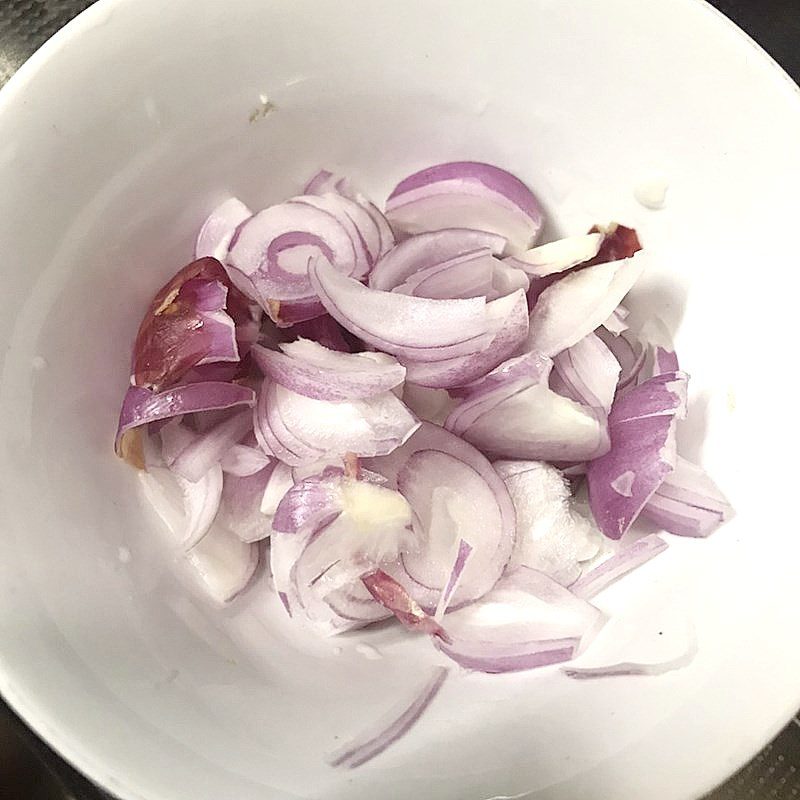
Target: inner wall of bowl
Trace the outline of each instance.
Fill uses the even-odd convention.
[[[751,142],[774,135],[768,121],[740,134],[732,126],[723,144],[694,111],[738,118],[738,99],[717,91],[727,79],[701,62],[705,20],[679,37],[690,64],[673,80],[664,64],[675,41],[653,42],[646,53],[618,37],[610,19],[586,1],[573,16],[541,2],[524,36],[517,31],[523,4],[473,4],[463,17],[445,4],[387,4],[380,15],[362,2],[336,11],[311,2],[288,4],[236,3],[235,11],[206,0],[154,8],[118,2],[95,14],[78,44],[61,46],[58,70],[43,70],[0,119],[1,242],[9,244],[17,260],[4,266],[9,311],[0,321],[2,340],[8,343],[0,389],[4,502],[0,515],[8,551],[0,575],[9,588],[3,659],[28,681],[25,693],[1,687],[61,743],[81,730],[69,753],[130,796],[238,797],[289,797],[362,798],[382,790],[460,800],[539,789],[570,780],[645,737],[690,703],[737,640],[737,626],[752,610],[730,584],[709,587],[708,571],[722,559],[729,574],[758,572],[763,565],[738,546],[747,513],[758,514],[760,485],[735,456],[745,443],[757,455],[765,444],[741,419],[755,409],[753,390],[737,365],[753,351],[753,342],[737,324],[733,304],[747,302],[745,286],[729,285],[728,304],[719,304],[720,273],[743,257],[732,232],[767,221],[732,192],[723,191],[730,157],[751,165],[744,179],[788,196],[789,186],[762,164]],[[231,608],[215,611],[195,590],[175,548],[140,502],[136,474],[112,456],[117,407],[127,384],[130,346],[143,309],[157,287],[192,256],[193,237],[208,211],[232,193],[255,209],[290,196],[320,167],[344,170],[379,201],[404,174],[433,162],[463,158],[491,161],[526,179],[551,213],[551,232],[576,233],[615,218],[637,227],[654,260],[632,303],[639,314],[659,313],[675,331],[687,369],[694,372],[692,425],[682,436],[735,499],[740,518],[717,542],[676,542],[670,551],[604,600],[609,610],[623,609],[632,595],[643,608],[672,609],[658,624],[679,642],[689,617],[704,648],[690,671],[663,678],[658,694],[639,683],[572,684],[554,670],[506,677],[455,674],[415,733],[352,780],[325,767],[323,755],[414,688],[436,657],[426,643],[385,627],[364,636],[384,657],[372,661],[357,648],[362,633],[331,642],[298,633],[262,581]],[[656,215],[635,204],[632,188],[655,168],[675,184],[668,209]],[[654,4],[617,3],[634,31],[650,29],[641,14],[666,14]],[[647,134],[625,132],[634,108],[649,119]],[[590,81],[584,63],[596,37],[619,45],[593,54]],[[596,86],[613,87],[614,116]],[[721,353],[709,327],[725,332],[728,343]],[[98,65],[111,71],[111,81],[97,80]],[[262,94],[275,107],[263,116]],[[637,81],[636,63],[652,84]]]

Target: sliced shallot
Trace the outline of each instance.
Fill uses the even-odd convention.
[[[207,256],[213,257],[222,262],[226,259],[231,242],[239,226],[251,217],[253,213],[248,207],[237,198],[232,197],[222,203],[213,210],[202,226],[198,235],[195,248],[195,258],[199,259]]]
[[[457,227],[468,228],[496,233],[506,238],[510,252],[516,253],[530,249],[543,224],[543,214],[540,205],[529,189],[517,178],[503,170],[491,165],[475,162],[451,162],[430,167],[408,176],[395,187],[386,202],[386,215],[394,230],[412,234]]]
[[[416,691],[410,702],[406,701],[398,708],[391,711],[379,725],[362,732],[329,756],[328,761],[331,766],[355,768],[377,756],[406,733],[417,721],[433,700],[447,677],[448,671],[445,667],[435,667],[420,689]]]

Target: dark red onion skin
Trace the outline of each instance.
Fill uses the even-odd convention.
[[[209,337],[203,334],[200,316],[195,309],[181,293],[184,284],[193,279],[217,280],[228,288],[227,311],[236,323],[248,313],[249,300],[231,284],[221,262],[211,257],[204,257],[191,262],[180,270],[156,293],[139,327],[134,346],[132,370],[134,384],[158,392],[177,384],[184,375],[207,355]]]
[[[591,228],[589,233],[604,233],[605,237],[596,256],[585,264],[579,265],[582,267],[611,262],[631,257],[642,249],[636,230],[614,222],[606,229],[596,225]]]

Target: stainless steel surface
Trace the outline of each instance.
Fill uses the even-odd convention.
[[[109,796],[92,785],[25,727],[0,699],[0,798],[11,800],[108,800]],[[793,800],[800,797],[800,718],[795,718],[778,737],[749,764],[705,800]],[[31,53],[68,21],[91,4],[93,0],[0,0],[0,86],[7,81]],[[795,0],[714,0],[713,4],[744,28],[782,64],[796,80],[800,81],[800,8]]]

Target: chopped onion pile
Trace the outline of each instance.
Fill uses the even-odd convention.
[[[156,293],[138,330],[115,443],[117,453],[141,470],[148,496],[180,540],[201,583],[216,600],[227,603],[253,580],[265,552],[276,596],[294,624],[328,636],[392,618],[462,668],[490,673],[514,672],[570,660],[587,646],[606,618],[591,601],[604,588],[666,549],[668,541],[655,533],[615,545],[641,516],[674,535],[705,538],[732,514],[731,506],[709,476],[677,453],[676,426],[687,410],[687,374],[681,370],[669,337],[656,320],[636,330],[622,302],[646,267],[636,231],[616,224],[540,245],[543,213],[534,195],[517,177],[489,164],[457,162],[424,169],[402,180],[389,195],[383,212],[345,178],[322,170],[293,198],[256,212],[234,197],[214,209],[200,230],[193,260]],[[437,668],[413,701],[404,701],[385,726],[356,740],[330,759],[333,765],[357,766],[381,752],[413,724],[439,689],[447,671]],[[660,670],[613,665],[569,673],[578,678]],[[588,507],[572,494],[585,481]]]

